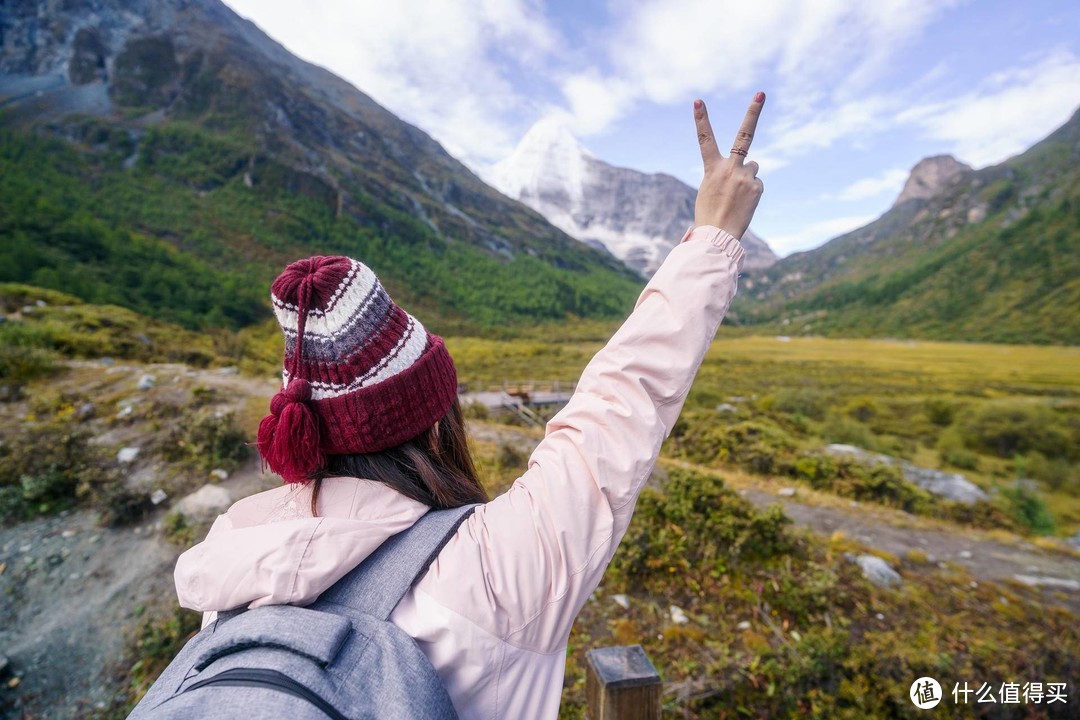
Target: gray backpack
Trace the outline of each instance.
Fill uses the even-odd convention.
[[[129,720],[191,720],[197,718],[242,718],[246,720],[327,720],[392,719],[457,720],[456,712],[432,665],[412,638],[388,620],[395,606],[421,576],[475,506],[429,512],[408,529],[389,539],[368,558],[307,607],[281,605],[225,612],[188,642],[131,713]]]

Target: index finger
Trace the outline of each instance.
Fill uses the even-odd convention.
[[[708,113],[703,101],[699,99],[694,101],[694,113],[695,123],[703,164],[706,170],[716,161],[722,159],[709,118]]]
[[[732,149],[731,155],[737,162],[741,163],[748,152],[752,143],[765,98],[764,92],[758,92],[755,96],[748,109],[741,126],[736,134]]]

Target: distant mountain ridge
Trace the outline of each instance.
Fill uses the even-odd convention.
[[[595,157],[555,118],[546,118],[537,122],[524,136],[511,155],[495,165],[488,174],[488,179],[507,196],[523,201],[571,236],[603,248],[644,275],[651,275],[693,222],[696,190],[670,175],[644,173],[631,169],[615,167]],[[749,230],[742,240],[747,253],[743,271],[762,270],[778,259],[768,245]]]
[[[999,342],[1080,343],[1080,114],[1078,110],[1066,124],[1025,152],[997,165],[974,171],[951,158],[930,158],[919,163],[894,206],[874,222],[837,238],[817,249],[788,256],[744,285],[737,320],[747,323],[776,323],[794,333],[911,337]]]
[[[621,313],[640,287],[640,281],[613,259],[572,239],[531,210],[490,188],[422,131],[402,121],[343,80],[297,58],[217,0],[73,0],[59,4],[42,0],[0,4],[0,127],[9,130],[9,196],[49,194],[17,160],[48,138],[61,137],[76,155],[65,162],[73,180],[89,193],[130,183],[114,200],[88,199],[77,209],[113,227],[174,248],[156,255],[162,263],[177,252],[232,271],[258,259],[260,281],[280,262],[305,251],[351,250],[383,262],[387,280],[438,312],[466,318],[551,317]],[[35,258],[28,245],[20,250],[18,268],[31,276],[10,278],[65,284],[66,260],[43,251]],[[166,183],[142,203],[190,203],[193,212],[168,221],[119,198],[127,191],[139,193],[156,181]],[[110,239],[108,258],[78,259],[84,270],[104,269],[123,242]],[[524,293],[542,278],[552,288],[530,305]],[[472,272],[489,281],[465,286],[463,277]],[[27,217],[19,233],[42,224]],[[252,234],[252,222],[272,227]],[[37,229],[39,250],[49,243]],[[470,268],[451,267],[450,262],[469,262]],[[57,183],[70,177],[58,171]]]

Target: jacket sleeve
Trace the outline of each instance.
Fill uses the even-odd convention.
[[[598,584],[628,526],[638,496],[653,467],[662,443],[677,419],[695,375],[736,290],[738,272],[744,252],[739,242],[727,232],[707,226],[691,229],[643,290],[629,319],[587,366],[568,405],[548,423],[546,434],[530,458],[527,472],[504,494],[478,509],[438,558],[421,589],[510,644],[537,652],[555,652],[563,649],[576,615]],[[482,568],[482,582],[474,581]]]

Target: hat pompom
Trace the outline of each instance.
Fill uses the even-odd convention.
[[[291,381],[286,389],[276,394],[271,401],[271,414],[264,417],[260,423],[258,434],[258,448],[266,466],[279,475],[287,482],[302,482],[308,480],[311,474],[323,466],[326,460],[322,447],[319,421],[310,405],[311,387],[306,380],[298,378]]]

